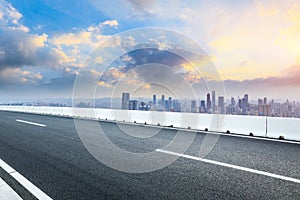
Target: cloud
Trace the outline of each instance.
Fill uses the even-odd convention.
[[[0,86],[7,85],[11,85],[11,84],[15,85],[30,84],[35,84],[39,83],[43,80],[43,76],[39,73],[33,73],[27,70],[23,70],[20,68],[7,68],[5,69],[0,71]]]
[[[142,21],[152,22],[157,20],[162,21],[168,21],[169,23],[177,17],[175,14],[179,12],[180,8],[185,5],[185,1],[160,1],[150,0],[146,1],[136,0],[117,0],[113,5],[111,2],[107,1],[89,0],[89,3],[101,12],[112,18],[116,18],[119,21],[125,21],[129,19],[131,22]],[[117,5],[123,5],[121,6],[115,6]]]
[[[107,25],[105,26],[117,27],[119,25],[117,20],[107,20],[103,22],[100,24],[104,26]]]
[[[82,44],[89,44],[92,42],[91,39],[91,32],[85,31],[80,31],[77,33],[66,33],[52,38],[50,41],[53,45],[66,45],[66,46]]]
[[[48,36],[45,34],[39,35],[33,34],[29,34],[25,32],[18,30],[3,30],[1,35],[0,42],[0,70],[3,69],[12,67],[13,68],[19,68],[25,66],[42,66],[48,68],[61,68],[68,60],[63,53],[55,49],[47,47],[47,40]]]
[[[54,48],[48,47],[48,35],[44,33],[40,34],[33,34],[29,32],[29,28],[25,27],[20,21],[22,14],[17,11],[12,5],[2,0],[0,2],[0,11],[1,15],[0,20],[0,29],[1,33],[0,42],[0,71],[9,68],[20,68],[28,66],[39,67],[51,68],[55,69],[62,68],[65,64],[69,64],[70,59],[66,59],[66,57],[63,53],[58,51]]]
[[[77,29],[73,29],[72,31],[65,33],[52,35],[48,40],[48,44],[53,47],[52,49],[59,53],[61,57],[58,63],[67,65],[68,67],[72,66],[75,68],[80,68],[85,67],[91,65],[95,65],[103,63],[104,61],[103,59],[105,55],[97,56],[96,60],[90,61],[89,57],[91,50],[95,49],[98,45],[103,44],[104,40],[105,41],[112,36],[106,35],[102,33],[105,26],[117,26],[118,22],[115,20],[107,20],[97,25],[91,25],[85,28]],[[117,37],[115,38],[117,39],[109,43],[107,41],[105,44],[107,48],[112,48],[121,44],[121,39]]]
[[[86,46],[90,48],[94,47],[108,38],[109,38],[109,35],[106,35],[102,34],[102,30],[103,30],[105,26],[117,27],[118,25],[118,21],[116,20],[107,20],[97,25],[93,25],[89,26],[86,28],[79,29],[75,29],[70,32],[67,33],[57,34],[53,36],[49,39],[49,43],[53,45],[59,46],[61,48],[62,45],[69,46],[82,46],[80,47]]]
[[[115,95],[119,93],[123,90],[126,91],[133,91],[138,88],[145,89],[149,89],[150,85],[154,84],[159,85],[158,90],[163,91],[170,89],[169,93],[174,90],[178,95],[188,97],[193,95],[192,89],[192,85],[201,81],[205,73],[201,74],[196,68],[206,70],[205,66],[208,62],[206,56],[197,56],[191,52],[168,45],[169,49],[165,50],[161,50],[158,43],[156,48],[148,48],[143,45],[138,45],[132,49],[136,49],[125,54],[115,61],[102,73],[93,69],[91,72],[94,78],[100,78],[98,84],[98,88],[101,88],[99,94],[104,95],[104,94],[109,95],[109,91],[103,89],[106,88],[114,88]],[[172,52],[177,52],[177,54]]]
[[[11,4],[3,0],[0,0],[0,25],[1,29],[12,30],[18,30],[26,32],[30,31],[28,30],[30,29],[19,22],[19,21],[22,17],[22,14],[17,11]]]

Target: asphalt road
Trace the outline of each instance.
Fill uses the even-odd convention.
[[[73,119],[69,118],[0,111],[0,158],[29,180],[53,199],[273,199],[300,199],[300,184],[290,181],[210,163],[204,162],[186,157],[181,157],[173,163],[161,169],[146,173],[132,173],[122,172],[111,168],[101,163],[90,154],[83,145],[75,128]],[[295,144],[220,135],[216,144],[205,159],[284,176],[300,180],[300,144]],[[148,138],[139,138],[126,135],[121,131],[125,129],[133,135],[146,135],[156,131],[156,128],[131,125],[119,125],[113,122],[98,122],[111,141],[116,145],[127,151],[138,153],[152,152],[163,147],[173,139],[176,134],[176,130],[163,129],[155,136]],[[0,176],[25,199],[33,199],[32,195],[0,168]],[[206,133],[196,133],[192,146],[183,154],[197,157]],[[45,127],[22,123],[15,120],[22,120],[46,125]],[[118,159],[115,155],[104,155],[111,160]],[[158,159],[152,163],[159,165],[163,161]],[[194,133],[186,132],[187,137]],[[95,122],[85,120],[87,124]],[[172,155],[156,152],[171,157]],[[145,163],[140,163],[141,168]],[[182,139],[182,144],[186,143]]]

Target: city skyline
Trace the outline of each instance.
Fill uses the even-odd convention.
[[[160,98],[157,102],[157,95],[153,93],[153,98],[147,102],[147,98],[145,97],[139,102],[136,98],[130,99],[130,93],[122,93],[122,104],[121,108],[127,110],[143,110],[179,112],[203,113],[212,114],[246,115],[260,116],[281,117],[293,117],[300,118],[300,102],[292,101],[291,103],[288,99],[283,103],[277,102],[272,99],[268,101],[268,97],[258,98],[254,104],[254,100],[250,100],[249,94],[244,94],[243,98],[236,97],[232,97],[225,101],[223,96],[217,96],[217,102],[216,99],[216,92],[213,90],[212,92],[206,94],[206,99],[190,99],[186,104],[186,100],[174,99],[173,100],[171,96],[166,99],[165,95],[163,93]],[[213,94],[211,99],[211,94]]]

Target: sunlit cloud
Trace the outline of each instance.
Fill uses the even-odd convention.
[[[117,27],[119,25],[117,20],[107,20],[103,22],[102,21],[101,25],[105,26],[105,25],[113,27]]]
[[[18,84],[16,85],[25,84],[35,84],[39,82],[43,79],[43,76],[39,73],[33,73],[27,70],[23,70],[19,68],[6,68],[8,69],[1,70],[0,73],[0,83],[5,83],[5,85],[10,84]]]
[[[76,33],[69,33],[60,35],[51,39],[50,42],[54,45],[65,45],[67,46],[81,44],[91,43],[91,32],[85,31],[79,31],[81,32],[74,34]]]

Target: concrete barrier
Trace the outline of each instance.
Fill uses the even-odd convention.
[[[208,129],[209,131],[226,132],[248,135],[251,133],[255,136],[265,136],[273,138],[278,138],[282,136],[286,139],[300,141],[300,119],[290,118],[279,118],[252,116],[222,115],[203,114],[195,113],[160,112],[156,111],[121,110],[106,109],[96,108],[98,109],[88,108],[54,107],[48,107],[40,106],[42,107],[26,106],[0,106],[0,110],[31,113],[56,115],[61,116],[80,117],[107,120],[113,120],[136,123],[143,123],[154,125],[169,126],[193,129],[202,130]]]
[[[251,131],[255,137],[256,136],[265,136],[266,130],[266,117],[254,116],[248,116],[230,115],[226,115],[225,118],[224,122],[224,126],[222,128],[222,132],[230,131],[230,133],[236,133],[240,134],[249,135]]]
[[[270,137],[274,138],[278,138],[281,136],[282,136],[286,139],[295,140],[300,140],[300,119],[294,118],[268,118],[268,124],[267,122],[268,128],[267,136]]]

